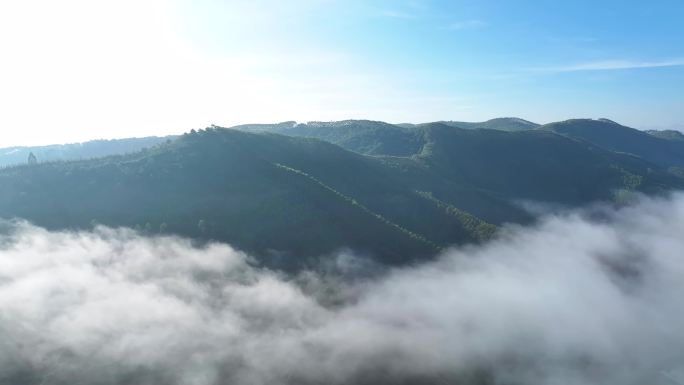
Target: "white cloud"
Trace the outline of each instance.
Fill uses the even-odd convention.
[[[552,72],[568,72],[591,71],[621,70],[626,69],[633,69],[656,68],[669,67],[684,66],[684,59],[671,59],[673,60],[653,61],[640,61],[618,60],[611,60],[588,62],[565,66],[542,68],[542,70]]]
[[[2,224],[0,242],[0,377],[6,383],[250,384],[372,384],[414,380],[419,383],[474,381],[483,378],[494,384],[536,383],[546,385],[667,383],[667,377],[680,378],[684,354],[681,299],[684,294],[684,238],[684,194],[669,200],[645,200],[633,207],[601,211],[597,220],[578,212],[548,218],[533,228],[513,227],[489,245],[450,250],[433,263],[391,271],[373,280],[363,280],[347,284],[310,273],[294,278],[250,266],[245,255],[221,244],[196,249],[190,242],[171,237],[143,237],[131,231],[99,228],[92,232],[51,232],[25,224]],[[333,294],[332,306],[321,305]]]

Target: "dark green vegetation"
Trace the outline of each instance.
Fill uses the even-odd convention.
[[[649,133],[624,126],[606,119],[593,120],[587,119],[574,119],[568,121],[553,123],[540,127],[540,129],[550,131],[570,137],[586,141],[613,151],[632,154],[664,167],[684,167],[684,141],[674,139],[680,136],[671,132],[658,131]]]
[[[348,120],[333,122],[311,122],[299,124],[292,121],[275,124],[259,124],[235,126],[234,129],[252,132],[270,132],[293,136],[317,138],[336,144],[351,151],[369,155],[409,156],[419,153],[425,144],[422,129],[427,124],[404,124],[394,125],[384,122],[364,120]],[[499,118],[477,123],[469,122],[436,122],[447,126],[468,129],[494,129],[502,131],[519,131],[537,128],[540,125],[518,118]]]
[[[622,201],[634,191],[656,194],[684,186],[684,180],[670,169],[684,153],[675,151],[668,162],[662,156],[653,160],[651,152],[636,154],[614,147],[624,143],[621,132],[628,129],[611,122],[586,121],[590,125],[598,124],[599,140],[593,141],[594,130],[570,129],[585,121],[571,121],[524,130],[462,129],[443,122],[401,127],[385,123],[368,121],[238,126],[239,130],[210,127],[135,153],[88,160],[45,163],[8,168],[0,171],[0,217],[21,217],[50,228],[86,228],[98,223],[113,226],[130,226],[148,233],[174,233],[198,239],[226,241],[257,256],[261,261],[272,266],[292,268],[345,248],[394,264],[430,256],[450,244],[485,241],[500,225],[507,222],[526,223],[534,218],[519,205],[526,200],[575,206],[597,201]],[[657,144],[674,142],[644,133],[629,133]]]
[[[350,120],[337,122],[311,122],[304,124],[297,124],[293,122],[287,122],[271,125],[247,125],[233,127],[237,129],[250,132],[271,132],[291,136],[317,138],[336,144],[348,150],[364,154],[373,155],[410,156],[420,151],[424,143],[420,131],[412,127],[403,127],[382,122],[363,120]]]

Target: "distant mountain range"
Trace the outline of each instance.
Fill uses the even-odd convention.
[[[94,158],[112,155],[117,155],[135,152],[139,151],[147,147],[151,147],[166,141],[175,139],[178,136],[167,136],[165,137],[151,137],[88,141],[83,143],[59,144],[43,146],[29,146],[0,148],[0,166],[17,165],[26,163],[30,153],[33,153],[40,162],[47,162],[69,160],[76,160]]]
[[[508,118],[497,118],[482,122],[443,121],[436,122],[438,123],[442,123],[449,126],[470,129],[493,129],[505,131],[518,131],[538,128],[540,125],[523,119],[510,117]],[[409,124],[402,124],[402,126],[407,127],[416,126]]]
[[[368,155],[382,155],[403,156],[412,155],[418,152],[424,143],[420,136],[421,127],[431,124],[438,123],[448,126],[467,129],[489,129],[512,132],[537,129],[546,130],[604,145],[609,149],[644,156],[640,148],[646,146],[651,154],[665,148],[676,147],[673,154],[665,158],[678,157],[677,152],[681,152],[680,144],[665,144],[662,140],[679,142],[684,142],[684,134],[674,130],[653,130],[641,131],[621,125],[607,119],[576,119],[542,125],[519,118],[497,118],[482,122],[442,121],[432,123],[416,124],[407,123],[393,124],[378,121],[356,120],[299,123],[292,121],[273,124],[248,124],[235,126],[229,128],[249,132],[269,132],[292,136],[318,138],[341,146],[346,149]],[[42,162],[70,160],[80,160],[136,152],[158,144],[176,139],[176,134],[162,137],[150,137],[104,140],[96,140],[79,143],[0,148],[0,167],[25,164],[31,151]],[[606,142],[600,139],[601,132],[610,132]],[[654,140],[647,138],[644,133],[661,140]],[[683,162],[679,160],[673,164],[681,166]]]
[[[573,120],[540,126],[517,118],[503,118],[481,123],[441,122],[413,125],[358,120],[237,126],[229,129],[214,126],[172,138],[150,138],[108,142],[99,154],[92,141],[79,146],[93,150],[87,154],[66,146],[56,159],[85,158],[77,160],[45,162],[47,156],[33,148],[23,148],[24,154],[33,151],[39,159],[39,165],[23,165],[0,170],[0,217],[22,217],[49,228],[86,228],[98,223],[113,226],[130,226],[148,233],[173,233],[201,240],[223,240],[251,253],[266,265],[282,268],[298,268],[344,248],[391,263],[405,263],[418,258],[428,258],[449,245],[485,241],[503,224],[533,222],[535,214],[524,210],[524,202],[550,203],[571,207],[598,201],[621,203],[634,193],[659,194],[684,187],[684,142],[677,134],[666,132],[643,132],[606,120]]]

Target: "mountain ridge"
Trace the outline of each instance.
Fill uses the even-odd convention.
[[[538,129],[550,131],[594,144],[609,150],[633,154],[647,160],[664,167],[684,167],[684,142],[669,140],[647,132],[624,126],[612,121],[604,120],[578,119],[571,119],[566,121],[550,123],[542,126]]]
[[[504,131],[488,129],[464,129],[436,122],[397,130],[379,121],[363,127],[359,121],[347,121],[343,134],[360,134],[343,137],[342,145],[363,146],[365,138],[376,145],[373,154],[364,154],[321,139],[263,131],[251,132],[214,126],[192,132],[137,152],[100,158],[23,165],[0,170],[0,217],[21,217],[48,228],[87,228],[95,223],[136,228],[145,233],[172,233],[195,239],[225,241],[256,256],[260,262],[276,268],[299,269],[313,259],[347,248],[387,263],[401,264],[435,255],[440,250],[455,244],[476,243],[492,238],[498,227],[507,223],[529,223],[536,217],[518,205],[518,201],[536,201],[578,206],[598,201],[619,203],[635,192],[657,195],[684,186],[684,179],[653,163],[630,154],[611,151],[588,142],[549,130]],[[404,156],[395,155],[397,142],[383,142],[389,129],[407,134],[397,137],[416,146]],[[287,122],[280,128],[294,129],[298,126]],[[406,142],[399,141],[398,148],[406,149]]]

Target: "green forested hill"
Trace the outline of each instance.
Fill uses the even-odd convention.
[[[540,129],[550,131],[570,137],[586,141],[609,150],[633,154],[653,163],[666,167],[684,167],[684,141],[670,140],[659,135],[652,135],[646,132],[624,126],[606,119],[593,120],[589,119],[574,119],[566,121],[553,123],[540,127]]]
[[[323,122],[311,122],[299,124],[292,122],[286,122],[275,124],[256,124],[236,126],[231,128],[251,132],[267,132],[278,133],[290,136],[318,138],[338,145],[348,150],[368,155],[411,156],[419,153],[425,144],[424,131],[423,127],[430,124],[405,124],[395,125],[383,122],[366,120],[344,120],[346,121]],[[494,129],[502,131],[518,131],[534,129],[540,125],[517,118],[498,118],[476,123],[451,121],[438,123],[455,128],[476,129]]]
[[[609,187],[623,182],[632,185],[641,184],[641,175],[650,175],[661,181],[650,186],[641,186],[648,190],[657,190],[674,182],[664,173],[669,166],[639,151],[629,151],[621,143],[624,132],[632,136],[631,141],[644,146],[663,146],[663,140],[637,130],[621,126],[608,120],[581,119],[542,126],[518,118],[500,118],[481,123],[443,122],[397,126],[381,122],[365,121],[351,121],[299,124],[288,122],[273,126],[259,125],[260,130],[273,131],[293,136],[316,137],[339,145],[347,149],[365,154],[410,157],[430,166],[427,170],[462,187],[467,185],[511,199],[527,199],[564,202],[571,204],[598,199],[608,199],[618,193]],[[508,210],[493,209],[486,220],[512,220]],[[666,144],[669,159],[684,155],[684,150]],[[471,209],[484,216],[479,205],[468,205]],[[503,125],[517,124],[519,129],[502,129]],[[573,129],[562,129],[567,123]],[[459,128],[456,124],[462,124],[467,129]],[[608,126],[609,133],[601,133]],[[491,130],[485,127],[499,127]]]
[[[539,130],[516,132],[505,132],[494,130],[460,130],[440,124],[431,124],[424,127],[427,144],[418,158],[429,162],[431,168],[442,175],[457,181],[465,182],[496,193],[504,197],[579,204],[589,201],[610,199],[616,188],[638,188],[648,192],[654,192],[672,185],[678,185],[679,181],[654,165],[634,156],[612,152],[586,142]]]
[[[53,163],[11,168],[0,172],[0,216],[25,218],[50,228],[87,227],[93,222],[116,226],[138,227],[149,232],[171,232],[193,237],[226,241],[265,258],[300,258],[328,253],[343,248],[352,248],[361,253],[372,254],[391,262],[428,255],[455,241],[475,241],[491,234],[492,226],[468,215],[440,206],[407,186],[392,169],[379,160],[363,157],[322,141],[267,134],[257,135],[231,130],[210,130],[186,135],[174,142],[138,154],[87,161]]]
[[[304,124],[297,124],[293,122],[287,122],[270,125],[247,125],[237,126],[232,128],[252,132],[269,132],[282,134],[290,136],[305,137],[321,139],[338,145],[348,150],[364,154],[371,155],[408,156],[418,153],[423,145],[421,131],[412,127],[406,128],[382,122],[363,120],[348,120],[335,122],[311,122]]]
[[[453,127],[469,129],[489,129],[514,132],[535,129],[541,125],[519,118],[510,117],[508,118],[497,118],[482,122],[471,122],[449,121],[438,122]]]
[[[194,238],[226,241],[257,256],[262,262],[279,267],[298,267],[310,260],[344,248],[395,263],[430,256],[449,244],[480,241],[492,235],[497,225],[508,222],[526,222],[533,218],[518,205],[520,201],[531,200],[577,205],[599,200],[621,200],[629,190],[656,193],[682,187],[682,180],[663,169],[634,156],[616,153],[586,142],[542,130],[513,132],[461,129],[436,123],[410,128],[417,148],[405,156],[366,156],[317,139],[225,129],[215,127],[186,134],[176,140],[133,154],[81,161],[57,162],[7,168],[0,171],[0,217],[20,217],[51,228],[83,228],[98,223],[114,226],[131,226],[149,233],[174,233]],[[378,123],[377,129],[363,132],[382,133],[386,127]]]
[[[467,129],[490,129],[513,132],[534,129],[540,127],[540,125],[520,118],[510,117],[505,117],[501,118],[496,118],[481,122],[448,121],[439,121],[433,123],[440,123],[448,126]],[[404,128],[420,126],[420,124],[401,123],[397,125]]]
[[[547,124],[542,126],[519,118],[497,118],[482,122],[445,121],[421,124],[404,124],[394,125],[382,122],[363,120],[352,120],[333,122],[312,122],[301,124],[290,122],[268,125],[242,125],[234,128],[251,132],[271,132],[292,136],[316,138],[331,142],[351,151],[369,155],[410,156],[418,154],[426,144],[425,128],[438,124],[456,129],[505,131],[511,132],[549,131],[574,139],[584,141],[613,152],[620,152],[637,156],[648,162],[667,168],[672,168],[675,173],[684,174],[684,136],[677,131],[642,131],[621,125],[607,119],[575,119]]]
[[[365,157],[321,141],[268,134],[250,134],[233,130],[210,129],[186,135],[174,142],[137,154],[86,161],[55,163],[12,168],[0,172],[0,216],[18,216],[49,227],[86,227],[92,222],[137,227],[149,232],[172,232],[194,237],[224,240],[267,258],[291,258],[324,254],[346,246],[394,262],[431,253],[452,243],[476,241],[487,237],[493,230],[492,224],[530,219],[512,203],[516,199],[542,199],[574,204],[611,197],[617,189],[629,188],[653,191],[672,183],[667,176],[648,171],[641,162],[596,149],[585,149],[586,144],[543,132],[514,134],[490,130],[470,131],[434,124],[420,128],[423,145],[415,157]]]

